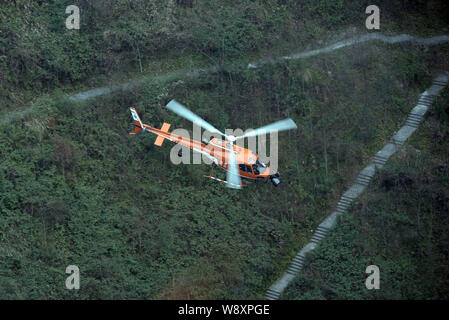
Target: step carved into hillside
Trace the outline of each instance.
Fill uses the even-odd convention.
[[[373,160],[376,165],[378,168],[382,168],[383,166],[387,161],[398,149],[396,145],[392,143],[387,143],[380,151],[376,153]]]
[[[362,170],[356,180],[356,184],[358,184],[366,187],[369,183],[374,175],[376,170],[375,165],[371,164],[370,164]]]
[[[406,124],[392,137],[391,141],[397,145],[398,147],[402,146],[405,142],[413,133],[417,128],[417,125],[416,127],[412,126],[410,126]]]
[[[325,238],[330,230],[336,225],[339,216],[345,212],[353,202],[366,188],[375,174],[377,168],[381,168],[394,153],[399,150],[418,127],[429,107],[434,100],[436,95],[449,83],[449,71],[437,77],[429,89],[420,95],[419,102],[412,110],[409,115],[404,126],[399,129],[385,146],[378,152],[374,156],[373,163],[364,168],[358,176],[354,185],[343,194],[338,203],[336,209],[318,226],[313,235],[311,240],[295,257],[285,273],[268,289],[265,295],[265,299],[274,300],[279,299],[279,297],[298,272],[304,267],[306,253],[315,249],[319,242]]]

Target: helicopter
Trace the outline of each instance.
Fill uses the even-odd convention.
[[[213,166],[210,175],[204,177],[220,182],[225,183],[228,188],[241,189],[243,184],[241,179],[268,182],[268,178],[277,187],[281,182],[280,176],[279,172],[271,172],[270,167],[259,160],[259,156],[251,150],[239,146],[235,144],[237,140],[260,135],[272,131],[280,131],[296,129],[297,127],[294,121],[289,118],[249,131],[242,135],[236,137],[232,135],[227,135],[217,129],[181,104],[175,100],[171,100],[165,107],[182,117],[200,126],[209,132],[218,134],[225,139],[214,138],[209,141],[202,142],[171,133],[169,131],[171,124],[164,122],[160,130],[142,122],[135,108],[130,106],[134,124],[134,131],[129,134],[134,135],[138,135],[146,132],[150,132],[158,136],[155,141],[155,145],[161,147],[165,139],[191,149],[205,156],[210,159]],[[214,168],[217,166],[227,171],[226,181],[212,176]],[[182,156],[182,150],[179,151],[178,156]]]

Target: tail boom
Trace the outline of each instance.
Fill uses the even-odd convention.
[[[167,123],[163,123],[161,129],[157,129],[142,122],[135,108],[131,107],[130,109],[133,119],[135,127],[134,126],[134,131],[129,134],[134,135],[147,131],[154,133],[158,136],[154,144],[160,147],[166,139],[175,143],[180,144],[193,150],[199,152],[205,152],[206,145],[198,141],[197,141],[177,135],[168,132],[172,124]]]

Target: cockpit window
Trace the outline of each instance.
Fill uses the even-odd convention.
[[[252,165],[253,169],[255,175],[259,175],[260,173],[260,172],[257,165]]]
[[[266,167],[267,168],[265,164],[261,162],[257,159],[256,162],[257,163],[253,165],[253,168],[255,175],[259,175],[264,173],[266,171]]]
[[[251,173],[252,173],[251,167],[247,165],[243,164],[239,164],[239,167],[240,171]]]

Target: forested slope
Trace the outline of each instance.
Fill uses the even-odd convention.
[[[325,41],[331,41],[348,33],[365,32],[365,8],[372,3],[367,0],[303,0],[263,1],[241,0],[215,0],[207,1],[185,0],[151,1],[118,0],[113,2],[102,0],[63,0],[54,1],[17,0],[1,2],[0,9],[0,104],[2,110],[24,105],[46,92],[79,90],[85,87],[122,80],[124,76],[134,77],[138,74],[165,73],[172,70],[204,65],[222,66],[232,61],[246,60],[253,56],[270,57],[318,46]],[[408,33],[426,36],[448,32],[447,18],[449,9],[447,1],[402,0],[390,1],[383,0],[375,3],[382,8],[381,33]],[[80,30],[68,30],[65,26],[66,15],[65,8],[71,4],[79,5],[81,17]]]
[[[449,239],[447,231],[449,224],[449,151],[448,137],[449,131],[449,90],[446,89],[419,130],[401,152],[393,158],[375,178],[371,186],[349,213],[342,216],[338,225],[309,258],[304,270],[282,296],[286,299],[449,299],[449,274],[448,257]],[[372,264],[380,267],[380,290],[366,290],[365,285],[365,268]]]
[[[43,298],[79,297],[85,298],[245,298],[257,296],[285,265],[294,253],[310,237],[310,232],[334,204],[335,199],[364,163],[400,123],[428,79],[430,62],[448,63],[434,51],[423,53],[409,47],[382,46],[351,48],[331,55],[310,60],[307,65],[291,62],[265,67],[257,71],[230,70],[190,80],[164,83],[148,82],[129,93],[117,93],[110,97],[83,104],[49,100],[23,121],[19,120],[1,128],[1,226],[2,240],[0,265],[2,297]],[[210,169],[203,165],[173,165],[169,159],[170,144],[166,143],[163,148],[154,147],[154,136],[130,137],[127,133],[131,130],[128,106],[136,106],[144,119],[158,126],[165,120],[177,127],[189,128],[190,124],[162,108],[172,98],[181,101],[219,128],[255,127],[286,116],[292,117],[299,126],[298,131],[280,134],[280,172],[285,177],[282,186],[275,189],[270,185],[250,185],[239,193],[201,177]],[[65,268],[69,264],[80,265],[83,286],[78,293],[69,292],[63,285]]]
[[[68,1],[17,1],[1,5],[1,38],[1,108],[11,109],[36,94],[51,93],[38,98],[32,112],[0,127],[0,298],[61,298],[102,299],[125,298],[258,298],[310,237],[311,232],[335,204],[336,199],[365,163],[400,124],[432,77],[434,70],[448,69],[448,45],[426,48],[409,45],[364,44],[302,61],[285,61],[253,70],[247,68],[249,57],[302,47],[319,35],[329,35],[343,23],[350,24],[354,14],[364,23],[364,8],[359,15],[348,9],[361,6],[357,0],[347,8],[341,1],[268,2],[248,1],[231,2],[167,1],[117,1],[118,6],[106,7],[106,1],[77,1],[87,14],[77,35],[58,27]],[[154,135],[131,137],[129,106],[135,106],[144,120],[158,127],[165,121],[177,128],[191,128],[191,124],[163,108],[173,97],[220,129],[257,127],[285,117],[294,118],[299,130],[279,134],[279,169],[284,179],[279,189],[269,185],[251,185],[238,192],[201,177],[211,169],[204,165],[173,165],[169,158],[171,144],[167,140],[161,149],[154,146]],[[126,72],[140,72],[140,60],[145,70],[153,67],[159,71],[184,67],[191,61],[222,66],[219,71],[197,77],[143,82],[132,90],[77,104],[66,100],[59,92],[88,84],[92,75],[100,82],[110,75],[119,78]],[[444,12],[445,5],[437,2],[430,8],[419,2],[409,8],[412,17],[431,33],[439,31],[440,21],[436,17],[434,26],[424,15],[413,16],[423,10]],[[70,264],[79,265],[81,273],[81,290],[71,292],[64,287],[65,269]],[[389,18],[408,23],[400,11],[385,14]],[[400,8],[407,8],[408,1],[400,1]],[[386,24],[386,29],[394,31],[394,24]],[[136,58],[138,44],[141,58]]]

